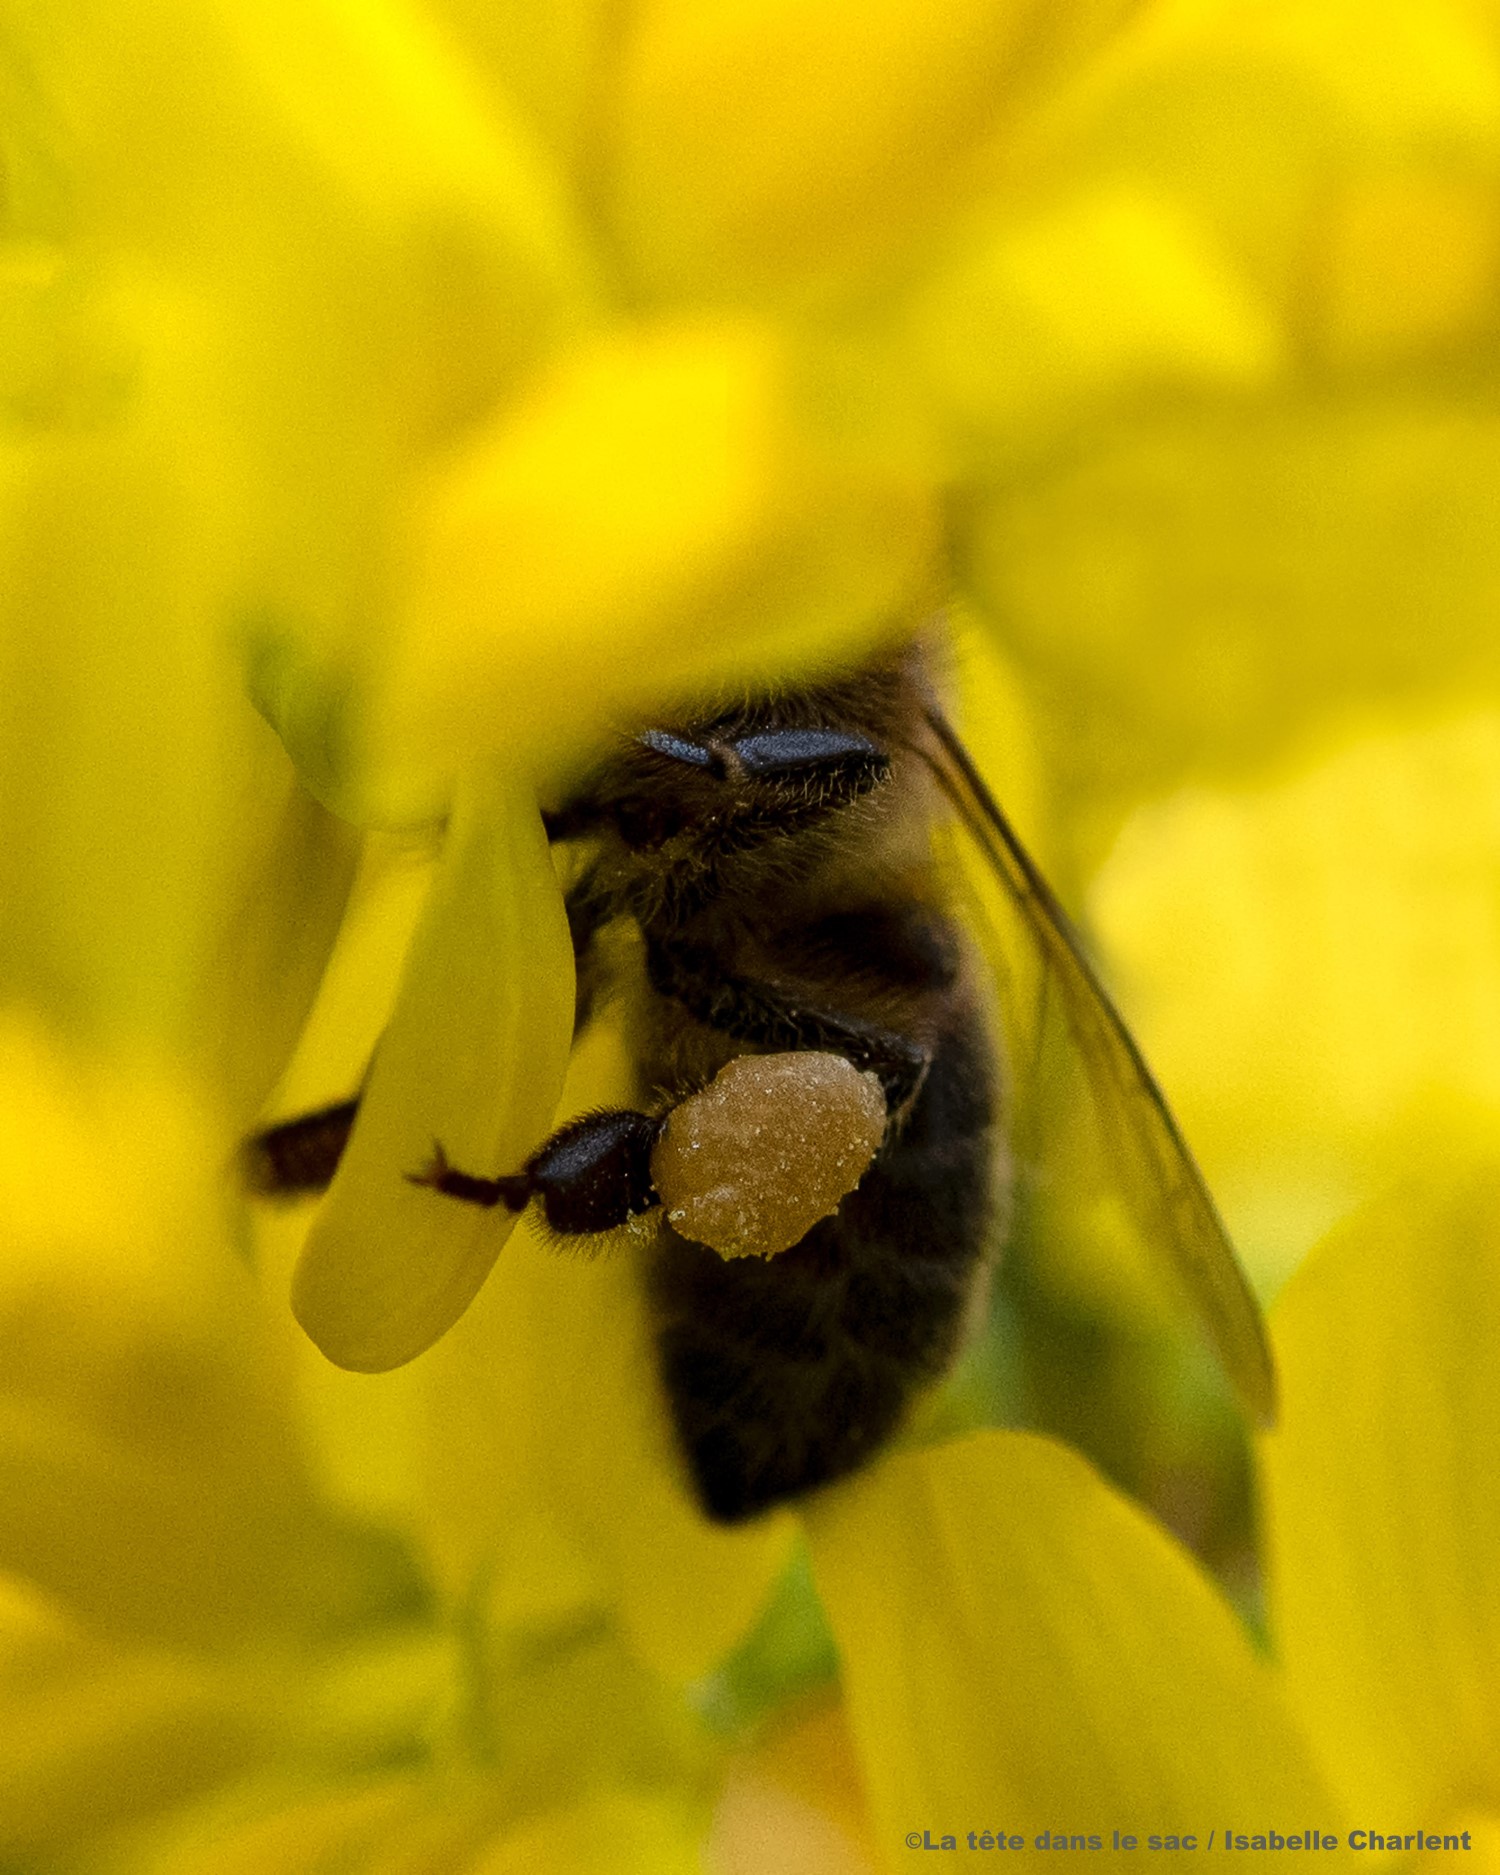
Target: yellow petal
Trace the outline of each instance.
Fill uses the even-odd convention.
[[[1113,181],[1069,193],[1046,211],[1017,217],[1012,203],[997,227],[977,227],[958,259],[923,291],[912,315],[911,336],[919,368],[970,445],[987,463],[1036,450],[1038,434],[1133,396],[1190,390],[1244,392],[1270,382],[1281,364],[1282,341],[1267,308],[1232,270],[1210,239],[1170,201]]]
[[[792,1533],[788,1518],[774,1517],[745,1529],[729,1530],[707,1523],[692,1498],[670,1436],[649,1340],[639,1267],[630,1251],[586,1263],[543,1246],[530,1231],[518,1234],[476,1308],[434,1359],[435,1446],[428,1460],[437,1524],[448,1568],[461,1583],[486,1554],[503,1553],[521,1503],[543,1504],[588,1559],[605,1602],[616,1608],[637,1654],[663,1676],[681,1684],[704,1673],[740,1638],[758,1613],[787,1557]]]
[[[532,1875],[543,1869],[559,1875],[701,1875],[701,1823],[691,1806],[647,1793],[603,1793],[568,1809],[536,1818],[505,1834],[473,1863],[472,1875]]]
[[[228,1672],[166,1655],[120,1653],[55,1621],[18,1618],[15,1592],[0,1582],[0,1696],[5,1710],[5,1748],[0,1768],[0,1855],[10,1866],[38,1868],[108,1832],[127,1828],[265,1760],[275,1746],[274,1718],[269,1704],[235,1697],[241,1690]]]
[[[1101,177],[1158,198],[1188,219],[1241,280],[1277,311],[1303,366],[1424,360],[1454,340],[1482,347],[1494,304],[1495,209],[1488,188],[1500,130],[1500,68],[1492,16],[1463,4],[1357,6],[1346,0],[1297,0],[1294,5],[1143,6],[1088,84],[1060,97],[1048,156],[1063,159],[1052,175]]]
[[[0,993],[26,999],[78,1033],[183,1041],[186,1015],[233,897],[245,802],[241,793],[260,731],[241,696],[233,660],[203,624],[223,575],[222,512],[213,492],[202,487],[192,431],[181,423],[180,383],[160,381],[130,427],[105,424],[7,449],[0,459],[0,695]]]
[[[573,955],[540,816],[526,791],[485,773],[460,790],[440,870],[412,946],[390,1026],[376,1054],[355,1133],[294,1274],[292,1297],[297,1318],[320,1348],[341,1366],[372,1372],[398,1366],[426,1349],[458,1319],[483,1283],[515,1220],[503,1207],[483,1211],[409,1182],[432,1161],[435,1141],[461,1169],[488,1176],[518,1169],[550,1125],[565,1073],[573,1024]]]
[[[1267,1671],[1226,1606],[1183,1552],[1074,1454],[1031,1435],[985,1433],[950,1446],[897,1456],[819,1504],[807,1519],[815,1571],[842,1656],[849,1713],[869,1784],[878,1840],[895,1866],[908,1832],[1016,1831],[1032,1839],[1043,1829],[1099,1835],[1106,1866],[1136,1866],[1140,1855],[1111,1855],[1111,1831],[1196,1833],[1203,1851],[1208,1831],[1233,1822],[1326,1824],[1332,1813]]]
[[[1500,218],[1482,176],[1453,172],[1445,165],[1431,171],[1372,178],[1343,202],[1329,238],[1330,301],[1329,324],[1340,351],[1362,362],[1415,354],[1419,357],[1459,341],[1481,339],[1492,317],[1497,260],[1500,256]]]
[[[184,1038],[222,1093],[229,1121],[237,1131],[248,1127],[286,1065],[319,986],[346,907],[360,853],[356,830],[326,812],[297,782],[283,752],[266,729],[265,739],[275,751],[279,773],[255,795],[253,837],[243,839],[244,870],[224,910],[219,941],[209,952]],[[242,811],[248,821],[252,803],[246,800]]]
[[[499,1617],[523,1631],[553,1627],[601,1610],[620,1623],[638,1658],[679,1687],[707,1672],[755,1621],[784,1565],[793,1532],[788,1518],[733,1532],[707,1523],[692,1502],[660,1401],[635,1251],[622,1244],[588,1259],[560,1250],[524,1221],[464,1318],[419,1363],[377,1380],[332,1369],[299,1333],[301,1397],[315,1430],[322,1473],[336,1481],[337,1496],[367,1517],[418,1524],[438,1585],[457,1603],[493,1579]],[[629,1071],[613,1026],[600,1020],[582,1038],[559,1108],[560,1116],[631,1101]],[[263,1221],[259,1250],[276,1274],[296,1248],[274,1214]],[[335,1001],[347,1008],[358,980],[341,988]]]
[[[443,33],[406,0],[254,6],[152,1],[85,21],[62,9],[19,8],[14,20],[29,107],[49,124],[39,135],[71,228],[89,231],[62,255],[57,291],[21,293],[15,397],[31,409],[64,414],[90,399],[129,423],[163,376],[185,385],[181,446],[162,460],[190,464],[182,525],[165,540],[180,555],[198,549],[196,508],[219,506],[224,560],[196,618],[205,635],[243,633],[261,700],[311,780],[329,793],[340,783],[342,720],[390,610],[388,580],[402,553],[393,521],[403,480],[415,464],[499,400],[590,298],[578,234],[562,190],[499,95],[486,98]],[[110,529],[140,532],[102,499],[75,504],[79,566],[113,570],[120,555]],[[146,318],[117,338],[91,302],[143,301]],[[125,619],[159,597],[124,555]],[[163,559],[161,529],[140,536],[148,558]],[[121,515],[141,497],[127,484]]]
[[[553,153],[567,174],[577,176],[582,164],[594,159],[599,75],[615,41],[616,27],[606,0],[551,0],[545,5],[516,9],[495,6],[487,0],[429,0],[428,10],[450,24],[469,58],[527,121],[544,147]]]
[[[1291,1697],[1351,1809],[1377,1829],[1376,1815],[1438,1818],[1456,1800],[1500,1802],[1500,1560],[1500,1397],[1493,1378],[1500,1355],[1500,1174],[1489,1168],[1370,1205],[1328,1237],[1288,1285],[1271,1322],[1286,1401],[1282,1429],[1263,1444],[1270,1530],[1273,1620]]]
[[[1500,839],[1500,714],[1465,714],[1420,730],[1363,736],[1326,753],[1306,769],[1262,788],[1185,791],[1129,820],[1090,893],[1091,922],[1118,971],[1139,1037],[1167,1086],[1253,1273],[1272,1290],[1334,1220],[1399,1175],[1416,1174],[1465,1138],[1486,1152],[1500,1122],[1500,980],[1493,861]]]
[[[204,1649],[308,1633],[369,1614],[410,1588],[398,1558],[335,1526],[312,1496],[248,1274],[224,1240],[218,1172],[225,1145],[204,1123],[201,1091],[139,1066],[85,1058],[53,1046],[36,1028],[11,1019],[0,1028],[0,1244],[0,1565],[44,1587],[102,1632]]]
[[[955,278],[991,288],[1002,332],[1022,302],[1033,311],[1014,392],[1073,419],[1045,453],[1023,425],[1026,468],[979,518],[972,570],[1015,650],[1070,704],[1058,723],[1065,759],[1098,776],[1100,749],[1111,749],[1119,783],[1145,790],[1183,769],[1220,772],[1284,746],[1323,710],[1378,701],[1393,708],[1498,682],[1492,632],[1496,435],[1486,410],[1497,306],[1493,174],[1500,141],[1500,72],[1492,15],[1465,5],[1354,7],[1341,0],[1310,5],[1143,7],[1102,76],[1063,100],[1031,177],[1039,201],[1000,229],[996,267],[960,263]],[[948,383],[962,376],[976,412],[1011,376],[981,352],[984,301],[954,286]],[[1142,368],[1193,387],[1189,396],[1097,404]],[[1124,244],[1110,201],[1147,209],[1157,238]],[[1008,466],[1019,439],[996,422],[978,444]],[[1096,298],[1065,294],[1082,267],[1097,284]],[[1050,253],[1052,271],[1025,265]]]
[[[1434,388],[1371,389],[1308,403],[1170,414],[1089,439],[1063,462],[982,507],[970,571],[1020,667],[1068,696],[1068,711],[1053,718],[1053,757],[1097,793],[1138,799],[1187,773],[1223,776],[1264,764],[1334,712],[1372,706],[1405,714],[1500,690],[1500,656],[1488,624],[1500,575],[1500,552],[1491,519],[1500,488],[1500,427],[1468,393],[1452,400]]]
[[[30,21],[32,58],[44,89],[88,99],[67,155],[107,251],[145,256],[198,286],[222,313],[234,374],[221,386],[296,479],[337,496],[337,483],[307,441],[345,440],[350,419],[372,446],[381,414],[408,444],[482,408],[533,350],[577,280],[575,239],[561,195],[498,96],[484,97],[455,51],[419,8],[395,1],[199,5],[154,0],[65,32]],[[314,427],[299,440],[281,426],[300,412]]]
[[[740,285],[862,260],[875,245],[941,215],[963,183],[977,150],[1013,125],[1021,99],[1059,56],[1106,35],[1124,9],[1108,4],[1048,7],[1021,0],[956,0],[938,12],[909,0],[749,3],[745,0],[655,0],[640,10],[625,53],[620,111],[618,214],[633,264],[652,286],[721,293]]]
[[[671,1441],[650,1339],[638,1246],[618,1246],[591,1260],[560,1252],[528,1225],[518,1232],[474,1308],[421,1368],[431,1426],[424,1470],[430,1540],[441,1577],[456,1595],[497,1557],[505,1559],[507,1602],[520,1610],[531,1560],[550,1577],[567,1573],[550,1553],[572,1555],[598,1601],[615,1611],[638,1658],[678,1686],[707,1672],[749,1629],[785,1564],[793,1534],[790,1518],[779,1515],[735,1531],[707,1523],[689,1494],[684,1466]],[[620,1101],[629,1080],[608,1027],[595,1027],[581,1049],[560,1109],[570,1113]],[[554,1532],[546,1543],[517,1535],[535,1528]]]
[[[1444,1845],[1416,1857],[1413,1866],[1425,1874],[1440,1867],[1451,1867],[1454,1849],[1466,1849],[1473,1860],[1466,1858],[1464,1866],[1476,1875],[1495,1875],[1500,1869],[1500,1816],[1493,1812],[1472,1812],[1465,1810],[1454,1817],[1443,1821],[1440,1832],[1445,1840]],[[1438,1833],[1438,1826],[1430,1825],[1423,1835]],[[1460,1839],[1456,1842],[1446,1840],[1456,1835]],[[1468,1842],[1463,1841],[1464,1831],[1468,1833]]]
[[[281,1875],[324,1875],[331,1867],[355,1875],[466,1875],[494,1828],[482,1788],[466,1777],[440,1781],[409,1774],[377,1775],[365,1781],[333,1786],[295,1770],[224,1791],[217,1802],[205,1803],[156,1831],[122,1866],[129,1875]]]
[[[935,523],[929,494],[910,468],[844,460],[799,407],[787,359],[771,333],[751,323],[647,326],[572,352],[519,409],[498,421],[432,485],[416,520],[419,545],[410,612],[382,676],[368,732],[371,754],[399,782],[405,764],[445,767],[466,749],[498,749],[512,761],[579,739],[604,712],[648,708],[686,687],[786,674],[796,664],[854,654],[889,633],[927,583]]]

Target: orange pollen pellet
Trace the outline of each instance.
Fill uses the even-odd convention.
[[[858,1185],[884,1138],[887,1119],[886,1097],[877,1077],[832,1054],[810,1052],[740,1057],[726,1065],[707,1088],[681,1102],[670,1114],[652,1155],[652,1177],[670,1223],[681,1235],[711,1247],[724,1257],[772,1256],[796,1244],[819,1219],[834,1214],[843,1198]]]

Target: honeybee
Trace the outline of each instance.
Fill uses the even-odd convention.
[[[1150,1072],[1061,909],[933,697],[924,648],[918,643],[855,674],[759,697],[622,737],[545,821],[577,856],[566,908],[579,971],[578,1026],[590,1020],[623,930],[634,954],[633,1045],[639,1106],[588,1114],[563,1124],[521,1168],[495,1176],[451,1166],[442,1155],[407,1174],[441,1201],[540,1208],[549,1231],[576,1242],[657,1218],[646,1280],[664,1394],[692,1487],[709,1518],[734,1524],[856,1471],[893,1438],[917,1396],[952,1368],[985,1281],[1008,1186],[1003,1152],[1005,1073],[980,966],[933,857],[933,822],[955,816],[1004,887],[1062,1000],[1097,1108],[1155,1253],[1178,1276],[1229,1377],[1255,1418],[1271,1418],[1274,1382],[1259,1315],[1202,1179]],[[681,1209],[662,1216],[661,1142],[677,1116],[742,1057],[774,1057],[823,1061],[834,1057],[871,1079],[880,1119],[868,1167],[832,1210],[776,1254],[725,1256],[680,1231]],[[252,1144],[252,1182],[265,1193],[319,1190],[330,1181],[358,1109],[353,1101],[266,1130]]]

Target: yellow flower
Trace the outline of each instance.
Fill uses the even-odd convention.
[[[1169,1084],[1262,1287],[1278,1288],[1315,1235],[1395,1176],[1414,1176],[1433,1163],[1486,1152],[1500,1120],[1500,1002],[1492,867],[1500,828],[1500,723],[1492,709],[1467,707],[1419,727],[1358,729],[1313,760],[1261,787],[1193,788],[1132,818],[1092,889],[1095,920],[1129,987],[1141,1037]]]
[[[1500,1554],[1495,1512],[1500,1439],[1491,1374],[1500,1276],[1500,1188],[1492,1160],[1409,1186],[1341,1226],[1291,1282],[1276,1314],[1287,1395],[1287,1426],[1266,1452],[1273,1606],[1288,1691],[1352,1826],[1390,1838],[1474,1830],[1491,1866],[1500,1807],[1500,1753],[1497,1749],[1500,1671],[1494,1615]],[[1436,1843],[1404,1841],[1387,1847],[1440,1849]]]
[[[1189,1118],[1270,1276],[1454,1113],[1488,1136],[1493,951],[1476,882],[1493,731],[1422,723],[1494,688],[1491,369],[1500,87],[1493,22],[1463,5],[869,4],[646,0],[628,10],[478,7],[456,0],[153,0],[115,11],[9,0],[0,9],[0,609],[0,1236],[0,1663],[18,1741],[0,1768],[0,1861],[35,1870],[690,1870],[705,1837],[727,1859],[773,1814],[778,1850],[903,1864],[911,1831],[1022,1830],[1184,1832],[1243,1816],[1355,1828],[1380,1776],[1408,1807],[1494,1812],[1483,1586],[1455,1532],[1480,1534],[1482,1398],[1440,1306],[1490,1213],[1396,1214],[1395,1282],[1370,1271],[1356,1223],[1285,1298],[1286,1427],[1269,1445],[1279,1673],[1172,1540],[1061,1446],[997,1431],[894,1456],[817,1505],[732,1532],[706,1524],[678,1476],[631,1260],[573,1263],[408,1183],[439,1138],[461,1164],[504,1169],[623,1073],[606,1026],[570,1062],[570,945],[535,802],[609,726],[724,684],[797,680],[908,631],[957,585],[1003,671],[976,679],[973,739],[1079,885],[1133,809],[1191,778],[1239,791],[1141,810],[1094,895]],[[358,1127],[318,1218],[249,1224],[225,1173],[264,1106],[347,1096],[367,1072]],[[1344,810],[1366,762],[1416,832],[1360,871],[1326,838],[1304,867],[1365,944],[1362,1001],[1335,999],[1344,930],[1299,946],[1285,880],[1258,891],[1258,862]],[[1373,1355],[1401,1311],[1426,1326],[1404,1355],[1390,1449],[1423,1479],[1425,1549],[1398,1515],[1359,1547],[1387,1474],[1345,1465],[1354,1402],[1326,1367],[1347,1309]],[[839,1829],[785,1799],[788,1778],[841,1749],[826,1717],[726,1768],[724,1734],[832,1673],[831,1627],[869,1817],[808,1777]],[[1159,1461],[1196,1396],[1158,1352],[1150,1309],[1122,1278],[1112,1298],[1170,1415],[1126,1414],[1115,1470],[1166,1509]],[[1177,899],[1215,854],[1213,966],[1243,937],[1225,996],[1195,961]],[[1277,1007],[1288,952],[1302,971],[1296,1050],[1256,1048]],[[1232,1496],[1234,1460],[1188,1426],[1204,1500]],[[1058,1340],[1095,1323],[1067,1275],[1045,1302]],[[1366,1736],[1386,1672],[1406,1690],[1400,1733]],[[1480,1335],[1487,1262],[1477,1259],[1453,1319]],[[1405,1045],[1369,1044],[1373,1003],[1407,1009]],[[1460,800],[1471,814],[1455,859],[1427,831]],[[1397,1555],[1416,1559],[1399,1591],[1358,1573]],[[1386,747],[1338,755],[1375,712]],[[1410,884],[1442,862],[1441,910]],[[1087,1376],[1053,1357],[1053,1398]]]
[[[1283,1426],[1262,1441],[1268,1499],[1272,1665],[1256,1658],[1226,1608],[1167,1540],[1060,1448],[1001,1432],[894,1460],[859,1488],[830,1499],[809,1519],[815,1565],[845,1661],[847,1692],[880,1842],[965,1835],[971,1824],[1034,1849],[1055,1833],[1105,1866],[1136,1866],[1152,1835],[1198,1851],[1197,1867],[1232,1833],[1239,1849],[1311,1848],[1403,1853],[1402,1866],[1439,1866],[1460,1847],[1493,1862],[1499,1798],[1495,1487],[1500,1448],[1493,1386],[1500,1258],[1500,1184],[1492,1163],[1400,1192],[1357,1213],[1314,1250],[1272,1316],[1283,1390]],[[879,1543],[887,1566],[872,1573],[866,1559]]]

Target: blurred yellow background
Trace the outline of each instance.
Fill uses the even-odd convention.
[[[907,1866],[911,1833],[1080,1831],[1124,1829],[1469,1829],[1477,1861],[1500,1868],[1500,1430],[1487,1381],[1500,1335],[1500,652],[1500,14],[1484,0],[625,0],[299,0],[0,0],[0,1864],[17,1875],[857,1874]],[[607,1024],[569,1058],[569,946],[536,809],[610,727],[723,684],[788,683],[865,657],[943,607],[965,735],[1088,938],[1196,1150],[1273,1322],[1285,1411],[1254,1451],[1195,1334],[1157,1310],[1105,1215],[1026,1154],[1017,1233],[986,1334],[901,1450],[828,1497],[734,1532],[704,1522],[666,1437],[633,1258],[571,1261],[405,1182],[440,1137],[464,1164],[504,1166],[629,1075]],[[321,1209],[253,1211],[235,1165],[256,1123],[352,1093],[383,1034],[347,1167]]]

